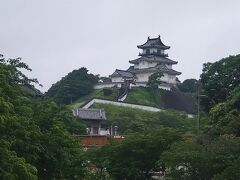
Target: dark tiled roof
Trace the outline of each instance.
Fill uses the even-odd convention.
[[[133,64],[137,64],[142,61],[153,62],[157,62],[161,63],[160,62],[168,64],[176,64],[179,62],[175,61],[174,61],[168,58],[159,56],[149,55],[151,56],[146,56],[138,58],[134,60],[128,61]]]
[[[141,45],[137,46],[138,48],[142,49],[150,47],[155,47],[165,49],[169,49],[170,47],[171,46],[167,46],[163,44],[160,38],[160,36],[157,38],[149,38],[149,36],[147,42]]]
[[[134,76],[131,72],[123,70],[116,69],[114,73],[111,75],[109,76],[112,77],[120,77],[118,76],[125,78],[134,78]]]
[[[79,108],[75,110],[75,114],[80,118],[84,120],[106,120],[106,115],[104,110],[102,109],[87,109]]]
[[[130,68],[127,70],[129,71],[136,74],[137,73],[143,73],[150,72],[154,72],[161,71],[159,72],[167,73],[173,75],[180,75],[181,73],[181,72],[176,71],[172,69],[167,68],[166,65],[162,65],[160,64],[154,67],[141,69],[134,69],[131,65]]]

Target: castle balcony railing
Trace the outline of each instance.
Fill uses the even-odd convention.
[[[150,55],[155,55],[159,56],[168,57],[168,54],[166,53],[152,52],[150,53],[139,53],[139,56]]]

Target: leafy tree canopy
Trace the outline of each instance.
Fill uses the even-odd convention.
[[[158,87],[158,85],[160,85],[162,83],[161,78],[163,75],[163,73],[161,72],[155,72],[157,73],[153,73],[150,77],[149,75],[149,79],[147,85],[152,88],[155,89],[159,88]]]
[[[164,167],[160,165],[161,163],[161,156],[162,152],[168,149],[172,143],[180,140],[181,138],[180,134],[176,131],[171,129],[161,129],[156,131],[144,134],[144,133],[138,134],[140,133],[133,134],[127,137],[123,142],[113,143],[100,149],[90,152],[91,154],[90,159],[92,163],[96,163],[97,167],[102,169],[104,166],[110,174],[111,178],[119,180],[124,179],[149,179],[151,176],[151,172],[158,171]],[[97,155],[101,156],[100,161],[96,161]]]
[[[239,150],[240,146],[240,142],[239,138],[234,138],[225,136],[227,137],[220,137],[213,141],[207,142],[201,144],[194,142],[183,142],[174,144],[169,150],[163,153],[162,157],[163,161],[168,169],[166,176],[168,178],[179,180],[189,180],[196,179],[194,180],[224,179],[223,177],[227,177],[226,179],[239,179],[239,166],[237,166],[239,163],[239,157],[240,153]]]
[[[196,93],[197,87],[197,82],[199,82],[195,79],[187,79],[185,80],[181,83],[178,84],[178,88],[183,92],[190,93]]]
[[[22,84],[30,86],[32,85],[28,83],[38,82],[35,80],[29,79],[19,70],[20,68],[29,69],[27,65],[23,63],[18,59],[13,59],[5,60],[2,56],[0,63],[0,179],[73,179],[75,178],[80,179],[85,175],[84,161],[82,155],[82,150],[78,142],[71,137],[70,133],[78,133],[83,132],[84,126],[76,122],[76,119],[71,115],[71,111],[59,106],[55,103],[49,100],[33,99],[25,94],[20,87]]]
[[[217,104],[217,105],[213,107],[210,111],[210,126],[211,124],[209,131],[210,134],[215,135],[231,134],[235,136],[240,136],[240,90],[240,86],[237,86],[231,93],[225,102]]]
[[[231,56],[227,58],[221,59],[221,60],[214,63],[205,63],[203,66],[203,70],[201,76],[201,78],[203,93],[207,98],[202,98],[202,103],[206,110],[209,111],[211,107],[218,103],[224,102],[232,90],[237,87],[240,83],[240,55],[235,55],[237,56]]]
[[[56,102],[64,104],[68,104],[77,99],[88,94],[93,91],[94,84],[95,85],[98,81],[98,76],[92,75],[94,74],[89,74],[87,69],[83,67],[77,70],[74,70],[64,77],[59,81],[57,83],[53,84],[46,94],[48,96],[53,98]]]

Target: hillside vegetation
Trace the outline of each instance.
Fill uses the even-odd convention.
[[[137,87],[139,88],[134,88],[130,90],[126,99],[125,102],[136,104],[140,104],[150,106],[159,107],[160,103],[160,98],[161,94],[159,89],[155,90],[154,91],[149,88],[141,87]]]
[[[58,106],[54,101],[38,98],[31,97],[29,92],[23,92],[21,87],[25,86],[32,87],[32,82],[37,82],[36,80],[27,78],[20,70],[31,70],[28,66],[19,59],[11,59],[5,60],[0,54],[0,180],[19,180],[56,179],[78,179],[84,176],[85,173],[84,160],[82,156],[83,151],[80,145],[75,139],[71,137],[71,134],[81,134],[85,132],[85,128],[81,121],[73,116],[70,110],[63,106]]]
[[[82,97],[90,94],[93,90],[94,85],[98,82],[99,77],[95,75],[88,73],[88,71],[86,68],[82,67],[82,68],[73,71],[69,73],[59,81],[52,85],[48,91],[46,93],[47,96],[50,97],[60,104],[69,104],[78,99]]]
[[[103,123],[103,127],[118,126],[120,134],[127,134],[131,133],[157,130],[157,129],[165,127],[177,129],[182,132],[186,132],[190,131],[192,132],[196,132],[197,123],[195,118],[188,118],[186,114],[181,112],[173,111],[152,112],[131,108],[102,104],[94,104],[91,108],[100,108],[105,109],[107,117],[107,121]]]
[[[105,178],[110,176],[110,179],[151,179],[151,172],[164,172],[163,179],[204,180],[235,180],[240,179],[240,86],[239,82],[240,78],[240,55],[228,57],[214,63],[205,63],[201,77],[202,87],[200,94],[204,95],[200,100],[205,111],[205,116],[200,118],[200,128],[196,137],[188,138],[182,136],[184,132],[194,131],[197,124],[195,120],[187,119],[184,114],[176,112],[168,111],[156,113],[145,112],[137,110],[105,105],[96,104],[92,107],[103,108],[107,111],[107,115],[109,119],[106,123],[111,123],[119,126],[119,131],[128,135],[126,139],[120,143],[112,143],[101,148],[96,149],[90,152],[89,158],[100,170],[95,172],[96,176]],[[165,92],[166,94],[161,93],[161,98],[168,98],[164,103],[171,101],[173,102],[185,97],[175,92],[176,93]],[[192,84],[191,89],[184,87],[185,90],[194,92],[195,86],[194,80],[184,82],[185,85]],[[175,105],[181,105],[183,101]],[[103,168],[107,173],[104,174]],[[135,133],[129,135],[132,131]]]
[[[108,120],[104,122],[103,127],[118,126],[118,132],[126,136],[120,141],[111,141],[108,145],[85,152],[77,140],[71,135],[83,135],[86,131],[86,127],[81,120],[73,116],[71,109],[64,105],[60,106],[50,99],[34,97],[30,92],[22,91],[22,86],[33,87],[32,83],[37,83],[37,79],[30,79],[21,72],[22,69],[31,70],[26,64],[21,62],[19,58],[7,60],[0,54],[0,179],[84,179],[88,180],[101,179],[125,180],[140,179],[151,179],[152,172],[163,172],[165,179],[202,180],[235,180],[240,179],[240,63],[240,56],[231,56],[214,63],[206,63],[201,76],[202,88],[201,94],[205,99],[201,99],[205,112],[205,117],[200,117],[200,128],[196,135],[197,119],[188,119],[185,113],[174,111],[151,112],[110,105],[94,104],[92,108],[102,108],[106,110]],[[187,105],[186,96],[177,90],[171,91],[160,90],[160,103],[166,107],[174,107],[178,108]],[[148,99],[147,103],[155,101],[148,93],[146,88],[139,88],[130,92],[129,100],[139,101],[143,98]],[[91,96],[106,96],[110,99],[114,98],[114,91],[106,90],[93,91]],[[70,97],[67,90],[63,91],[66,97]],[[81,98],[88,98],[81,93]]]
[[[109,92],[110,91],[112,92],[109,94],[104,93],[104,90],[106,89],[95,89],[94,91],[87,95],[82,97],[75,101],[71,104],[68,106],[71,108],[77,108],[81,106],[86,101],[92,98],[101,98],[111,100],[116,100],[117,94],[117,89],[115,88],[108,88]]]
[[[189,114],[193,114],[194,112],[194,99],[191,94],[184,93],[175,88],[171,91],[169,91],[161,89],[154,89],[154,90],[148,87],[135,87],[130,90],[124,102],[129,103],[142,105],[151,106],[163,109],[170,109],[174,110],[183,111]],[[111,100],[116,100],[117,95],[118,91],[117,88],[109,88],[105,89],[101,89],[95,90],[91,93],[78,99],[71,104],[70,105],[71,108],[75,108],[79,107],[87,100],[93,98],[101,98]],[[109,94],[104,93],[105,90],[110,91],[112,92]]]

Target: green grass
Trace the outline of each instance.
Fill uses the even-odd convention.
[[[182,112],[174,111],[170,111],[152,112],[131,108],[124,107],[112,105],[103,104],[99,104],[95,103],[91,108],[101,108],[106,111],[107,121],[103,122],[103,127],[118,126],[119,132],[121,134],[127,134],[135,132],[139,132],[150,131],[165,127],[177,129],[183,133],[190,132],[194,133],[196,131],[197,123],[196,119],[192,118],[188,118],[186,114]]]
[[[142,87],[137,87],[139,88],[134,88],[130,90],[126,99],[125,102],[129,103],[138,104],[156,107],[159,107],[160,101],[160,90],[158,89],[154,91],[148,88]],[[80,98],[68,106],[71,108],[76,108],[80,106],[87,100],[91,98],[102,98],[110,100],[115,100],[117,96],[117,89],[115,88],[111,88],[113,92],[111,95],[105,96],[103,90],[104,89],[98,89],[93,91],[93,92],[86,96]]]
[[[134,88],[130,90],[126,99],[125,102],[137,104],[140,104],[149,106],[153,106],[158,107],[160,103],[160,90],[158,90],[158,89],[154,91],[149,88],[141,87],[137,87],[139,88]]]
[[[115,88],[111,88],[112,90],[112,94],[107,96],[104,95],[104,93],[103,89],[97,89],[93,91],[93,92],[86,96],[84,96],[73,102],[72,104],[68,105],[69,107],[73,109],[74,108],[76,108],[82,105],[82,103],[83,105],[85,101],[92,98],[102,98],[110,100],[115,100],[117,96],[117,89]]]

